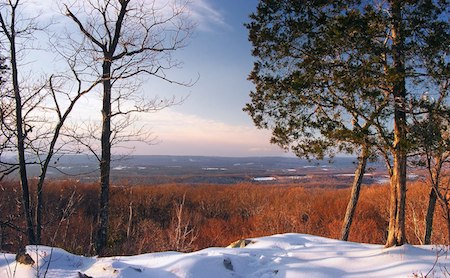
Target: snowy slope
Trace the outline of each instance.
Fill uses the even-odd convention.
[[[15,263],[13,254],[0,254],[0,277],[49,277],[80,277],[79,272],[93,277],[199,277],[203,278],[240,277],[405,277],[424,276],[433,269],[429,277],[445,277],[446,268],[450,269],[450,259],[446,255],[447,248],[432,246],[415,246],[407,245],[400,247],[385,249],[383,246],[345,242],[320,237],[301,234],[283,234],[252,239],[253,243],[243,248],[209,248],[191,253],[165,252],[140,255],[103,258],[77,256],[60,249],[41,246],[28,246],[27,251],[38,263],[33,266],[28,266]],[[45,274],[49,260],[48,270]]]

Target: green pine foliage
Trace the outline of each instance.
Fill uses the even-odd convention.
[[[386,247],[405,244],[406,240],[405,226],[407,158],[412,145],[408,140],[411,135],[410,126],[414,105],[425,91],[435,95],[443,95],[443,101],[447,101],[449,77],[450,45],[450,4],[448,0],[410,1],[391,0],[387,1],[352,1],[330,0],[321,1],[271,0],[261,0],[247,27],[249,31],[249,38],[253,45],[254,67],[249,77],[256,89],[250,93],[251,101],[244,109],[252,118],[256,126],[272,130],[272,142],[286,149],[291,149],[297,156],[322,158],[333,155],[337,152],[359,153],[360,161],[358,168],[364,173],[365,159],[361,154],[384,157],[391,180],[390,186],[389,225]],[[353,191],[346,218],[351,222],[358,198],[361,181],[355,179]]]
[[[400,79],[405,79],[408,99],[419,96],[425,91],[436,91],[443,81],[449,79],[449,1],[409,1],[402,3],[403,29],[402,37],[403,45],[402,54],[404,61],[405,73],[395,71],[393,55],[390,6],[390,2],[368,1],[300,1],[286,0],[278,1],[262,0],[247,25],[249,38],[253,45],[254,67],[248,78],[255,84],[255,90],[250,94],[251,102],[244,107],[258,127],[272,130],[272,142],[291,150],[300,156],[315,156],[321,158],[339,151],[352,151],[366,141],[384,148],[392,145],[392,122],[394,107],[393,84]]]

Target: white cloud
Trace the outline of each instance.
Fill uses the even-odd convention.
[[[183,135],[184,138],[188,138],[192,140],[201,139],[205,141],[213,141],[218,142],[222,141],[230,143],[241,143],[255,137],[257,134],[261,137],[261,133],[267,133],[257,130],[256,128],[239,125],[232,125],[225,123],[199,117],[195,115],[184,114],[170,109],[167,109],[154,114],[149,115],[150,123],[153,123],[153,129],[158,132],[158,136],[177,137],[176,135]]]
[[[187,12],[194,22],[198,23],[198,29],[202,31],[210,31],[215,27],[222,27],[229,28],[229,26],[226,22],[223,12],[219,9],[211,4],[209,0],[142,0],[149,6],[153,6],[160,12],[175,6],[183,6],[186,1],[188,10]],[[75,0],[60,1],[52,0],[27,0],[22,3],[22,11],[28,16],[34,16],[39,15],[43,19],[49,19],[52,17],[62,17],[64,9],[62,4],[67,4],[70,6],[77,3]],[[84,2],[77,2],[79,4]]]
[[[142,119],[160,140],[160,144],[146,149],[138,148],[140,153],[153,154],[179,154],[186,155],[190,154],[203,155],[236,156],[282,155],[283,151],[279,148],[269,143],[270,137],[270,132],[266,130],[259,130],[253,126],[235,125],[213,120],[202,118],[195,115],[184,114],[171,109],[167,109],[157,113],[146,116],[146,119]]]
[[[225,20],[223,13],[218,9],[214,7],[206,0],[193,0],[190,5],[190,9],[191,15],[194,21],[198,23],[198,28],[203,31],[211,31],[213,25],[218,26],[225,27],[229,27]]]
[[[139,1],[143,1],[149,8],[152,7],[157,11],[163,15],[166,11],[168,15],[172,15],[173,9],[177,10],[177,9],[187,7],[186,13],[192,20],[198,24],[198,28],[203,31],[211,31],[212,27],[229,27],[225,20],[225,18],[222,11],[210,3],[210,0],[136,0]]]

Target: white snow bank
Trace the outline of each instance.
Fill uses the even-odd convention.
[[[415,274],[423,276],[433,269],[432,277],[442,277],[444,268],[450,269],[450,260],[446,255],[446,250],[433,246],[416,246],[406,245],[399,247],[385,249],[383,246],[345,242],[314,236],[299,234],[283,234],[252,239],[253,243],[244,248],[209,248],[191,253],[165,252],[131,256],[122,256],[106,258],[86,257],[73,255],[60,249],[41,246],[27,246],[27,252],[39,263],[32,266],[16,264],[14,255],[0,253],[0,277],[38,277],[43,277],[49,264],[48,272],[45,277],[79,277],[78,272],[94,277],[128,277],[132,278],[155,277],[215,277],[324,277],[411,277]],[[436,267],[432,267],[438,257]]]

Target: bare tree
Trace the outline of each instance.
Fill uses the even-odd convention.
[[[19,66],[19,57],[25,57],[30,47],[29,40],[33,39],[34,33],[45,29],[37,24],[37,18],[24,18],[20,13],[21,4],[20,0],[15,0],[2,4],[3,11],[0,15],[0,28],[9,50],[10,73],[9,84],[2,93],[2,150],[9,152],[17,152],[18,157],[17,161],[0,160],[2,178],[18,170],[22,191],[22,200],[26,220],[28,240],[30,244],[41,244],[41,235],[43,216],[43,207],[44,199],[43,190],[47,172],[54,154],[64,149],[64,144],[59,140],[65,123],[78,100],[97,85],[101,81],[99,79],[84,87],[74,68],[75,60],[67,60],[68,72],[64,74],[56,74],[30,85],[26,80],[19,81],[22,75]],[[32,164],[38,166],[40,170],[35,194],[36,198],[35,213],[31,202],[32,193],[29,187],[29,175],[27,171],[27,166]],[[8,109],[7,105],[12,105],[15,109]]]
[[[23,20],[18,13],[19,0],[15,1],[10,1],[1,5],[2,11],[0,14],[0,24],[3,37],[5,37],[9,54],[9,59],[11,74],[11,83],[12,93],[9,97],[13,99],[13,103],[15,108],[14,113],[14,132],[17,146],[18,162],[17,168],[19,169],[20,181],[21,185],[23,206],[26,219],[28,241],[31,245],[36,243],[36,236],[33,227],[32,214],[32,209],[30,203],[30,199],[28,179],[26,166],[25,147],[25,141],[27,133],[29,129],[23,121],[24,104],[39,93],[34,94],[27,99],[22,99],[23,94],[19,85],[18,60],[17,56],[19,51],[17,48],[18,44],[17,39],[27,39],[37,28],[33,19],[27,19]]]
[[[198,231],[197,233],[193,217],[191,213],[185,211],[185,200],[186,194],[184,194],[181,202],[174,203],[174,206],[172,220],[170,227],[171,230],[168,236],[170,240],[170,246],[173,250],[183,252],[191,251],[193,249],[193,245],[198,236]]]
[[[98,1],[90,0],[81,2],[65,5],[66,13],[80,31],[81,35],[69,36],[70,44],[75,47],[70,55],[81,57],[78,68],[89,82],[89,76],[102,79],[102,122],[100,139],[101,153],[98,157],[100,166],[100,181],[101,185],[100,202],[99,225],[96,242],[96,251],[101,254],[107,243],[111,150],[113,140],[115,136],[113,117],[125,116],[138,112],[147,112],[156,111],[174,103],[170,100],[160,101],[153,100],[147,101],[143,98],[137,101],[133,99],[140,84],[128,91],[131,80],[136,83],[142,75],[149,75],[173,83],[184,85],[189,84],[175,81],[166,76],[166,71],[181,64],[172,58],[172,53],[186,45],[194,26],[187,17],[187,3],[168,2],[164,4],[160,1],[126,0]],[[128,105],[124,103],[131,100],[133,104]],[[116,123],[117,127],[124,126]]]

